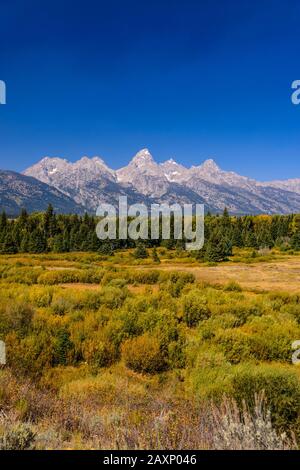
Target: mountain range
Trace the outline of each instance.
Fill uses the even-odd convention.
[[[268,214],[300,212],[300,178],[280,181],[260,182],[231,171],[223,171],[212,159],[208,159],[198,166],[186,167],[172,159],[159,164],[154,160],[148,149],[142,149],[133,158],[128,165],[117,170],[112,169],[99,157],[84,157],[74,163],[61,158],[46,157],[20,174],[6,171],[0,171],[0,209],[14,215],[23,207],[30,211],[45,209],[50,201],[57,212],[94,213],[101,202],[107,202],[118,205],[118,196],[127,195],[129,204],[140,202],[147,204],[156,203],[204,203],[207,210],[216,213],[227,207],[231,214]]]

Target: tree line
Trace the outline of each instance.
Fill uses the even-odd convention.
[[[45,253],[49,252],[60,253],[78,251],[93,251],[109,255],[118,249],[135,248],[136,257],[147,257],[147,248],[155,248],[159,246],[163,246],[168,249],[185,250],[185,240],[177,240],[172,237],[168,240],[151,240],[135,241],[130,239],[126,240],[99,240],[96,233],[97,218],[87,214],[83,216],[55,214],[53,208],[50,204],[48,208],[44,213],[38,213],[28,214],[24,209],[17,219],[9,219],[4,211],[0,216],[0,252],[4,254],[27,253]],[[203,249],[198,252],[190,252],[199,259],[215,262],[222,261],[232,254],[233,247],[260,249],[277,247],[283,250],[300,250],[300,215],[282,215],[230,216],[226,208],[222,215],[213,215],[209,213],[205,216],[205,244]]]

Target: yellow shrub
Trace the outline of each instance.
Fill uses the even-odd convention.
[[[155,338],[146,333],[143,335],[126,341],[122,346],[122,356],[127,367],[137,372],[154,373],[164,370],[166,366],[165,358],[161,351],[159,341]]]

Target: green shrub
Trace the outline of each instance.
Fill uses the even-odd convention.
[[[161,271],[159,277],[159,281],[162,282],[170,281],[174,283],[178,282],[180,280],[183,285],[194,283],[195,279],[195,277],[192,273],[180,271]]]
[[[106,286],[101,290],[100,295],[100,300],[101,304],[106,306],[111,309],[116,309],[120,308],[123,304],[129,293],[128,289],[125,287],[119,288],[121,287],[107,286]]]
[[[39,277],[45,271],[41,268],[23,267],[15,267],[13,266],[5,269],[2,273],[1,277],[7,281],[11,283],[13,282],[23,284],[32,285],[36,283]]]
[[[34,445],[35,437],[36,437],[30,426],[26,424],[19,423],[13,426],[12,426],[2,435],[0,435],[0,450],[14,450],[12,451],[20,450],[24,450],[33,449]]]
[[[106,367],[110,365],[118,358],[118,354],[116,348],[108,341],[103,339],[102,335],[96,334],[95,335],[86,340],[83,345],[83,357],[86,362],[93,367],[98,368]]]
[[[182,296],[183,315],[183,319],[187,326],[192,327],[197,325],[200,321],[205,320],[209,318],[211,314],[210,310],[207,304],[207,299],[203,295],[201,291],[195,289]]]
[[[20,336],[25,336],[28,332],[30,328],[33,318],[34,312],[31,306],[26,302],[19,301],[15,301],[1,307],[0,310],[0,334],[4,335],[11,331],[15,332]]]
[[[53,287],[34,286],[31,290],[29,296],[30,301],[35,305],[38,307],[48,307],[51,305],[53,297],[54,291]]]
[[[134,284],[134,283],[141,284],[156,284],[158,281],[160,276],[160,272],[156,270],[148,270],[144,269],[146,270],[137,270],[126,272],[126,279],[127,277],[129,283]]]
[[[125,279],[119,278],[115,278],[108,282],[110,283],[106,284],[111,287],[123,288],[127,285],[127,281]]]
[[[289,363],[291,360],[291,345],[295,337],[300,337],[300,330],[294,321],[287,320],[280,322],[269,316],[270,317],[256,317],[241,328],[220,330],[213,340],[219,344],[227,359],[233,364],[250,359],[256,359],[262,361],[284,361]]]
[[[191,368],[188,378],[192,388],[193,397],[194,396],[202,401],[205,400],[212,400],[215,402],[221,401],[224,395],[229,391],[230,377],[232,366],[228,362],[222,353],[218,350],[216,346],[204,345],[196,342],[187,346],[187,360],[188,364]]]
[[[247,361],[253,357],[251,345],[251,337],[247,334],[240,330],[235,329],[233,330],[229,330],[221,331],[218,336],[215,337],[215,341],[221,348],[227,360],[232,364],[237,364],[243,361]]]
[[[290,305],[288,305],[282,308],[281,311],[295,317],[295,318],[297,322],[299,326],[300,324],[300,305],[292,304]]]
[[[48,331],[42,331],[37,334],[29,335],[21,339],[13,332],[8,334],[5,339],[7,354],[7,364],[13,371],[25,376],[31,376],[33,377],[40,376],[45,368],[49,367],[53,364],[54,358],[54,340],[50,336]]]
[[[264,316],[260,318],[253,318],[249,324],[248,329],[251,333],[252,343],[251,348],[254,356],[260,360],[275,361],[273,360],[291,362],[291,345],[294,340],[300,336],[300,329],[295,320],[291,320],[288,318],[274,318],[270,316]]]
[[[233,396],[241,406],[244,400],[249,407],[254,407],[254,397],[257,392],[264,391],[267,401],[267,405],[271,412],[272,420],[275,426],[281,430],[296,430],[300,431],[300,427],[296,429],[300,424],[299,420],[300,416],[300,382],[296,372],[289,367],[272,364],[265,364],[254,367],[255,366],[246,364],[237,367],[234,371],[231,381],[232,385],[232,392]]]
[[[82,290],[78,291],[71,289],[66,290],[62,289],[58,291],[54,294],[51,306],[55,314],[64,314],[76,310],[90,309],[91,310],[98,310],[102,304],[110,308],[116,309],[122,305],[128,294],[128,290],[109,286],[105,286],[104,288],[95,290]]]
[[[69,299],[64,297],[64,296],[55,294],[53,298],[51,305],[54,314],[59,315],[64,315],[68,312],[73,308],[73,302]]]
[[[55,270],[47,271],[42,274],[38,277],[38,284],[51,285],[67,283],[99,283],[102,279],[104,275],[105,271],[101,269],[96,270],[96,269],[79,270],[77,269],[64,269],[60,270]]]
[[[235,281],[229,281],[224,287],[224,291],[233,292],[242,292],[242,287]]]
[[[263,313],[263,307],[259,305],[254,303],[252,304],[248,304],[244,302],[239,302],[237,303],[232,305],[228,307],[229,312],[237,318],[239,325],[241,325],[245,323],[252,317],[261,316]]]

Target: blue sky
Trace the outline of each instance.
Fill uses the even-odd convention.
[[[171,157],[188,166],[198,164],[207,158],[214,158],[221,167],[261,179],[300,177],[300,106],[291,105],[291,82],[300,78],[300,2],[296,0],[220,0],[152,1],[148,2],[128,0],[66,1],[2,0],[0,7],[1,22],[0,37],[0,79],[7,83],[7,104],[0,107],[0,168],[21,171],[44,156],[60,156],[74,161],[84,155],[101,155],[113,169],[125,165],[137,150],[147,146],[159,162]]]

